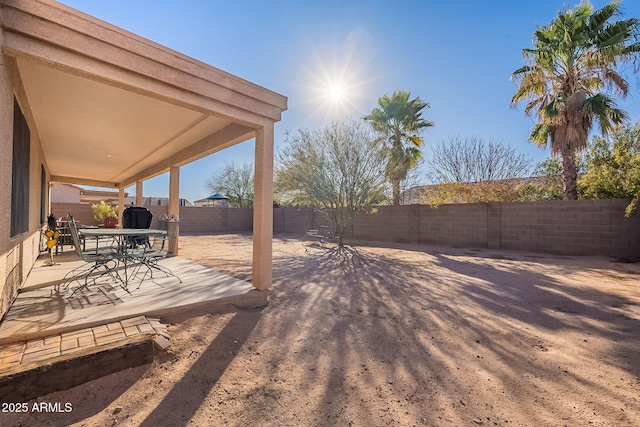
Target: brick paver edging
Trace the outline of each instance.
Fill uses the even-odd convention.
[[[53,335],[0,346],[0,376],[9,375],[41,364],[45,364],[49,361],[56,360],[63,356],[73,358],[74,353],[83,354],[90,352],[94,349],[98,351],[103,347],[117,345],[118,342],[130,342],[132,338],[140,335],[155,336],[157,344],[164,348],[168,346],[169,336],[166,327],[160,323],[158,319],[148,319],[143,315],[132,318],[69,332],[63,332]]]

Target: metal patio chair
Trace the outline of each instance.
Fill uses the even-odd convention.
[[[154,271],[163,273],[167,277],[175,277],[182,284],[182,279],[176,275],[168,268],[159,264],[158,261],[171,255],[169,251],[169,242],[176,237],[178,219],[173,214],[170,219],[165,213],[157,220],[156,229],[166,232],[163,234],[151,235],[146,243],[128,251],[126,255],[139,262],[134,274],[136,276],[140,274],[140,270],[144,268],[144,272],[138,288],[147,277],[147,273],[150,279],[154,279]],[[172,222],[172,226],[168,225]]]
[[[81,285],[71,292],[70,299],[78,291],[82,289],[88,289],[90,278],[95,285],[96,279],[107,275],[115,282],[123,282],[117,272],[118,266],[118,262],[122,254],[118,246],[112,244],[113,240],[107,245],[101,245],[102,242],[96,240],[95,246],[85,250],[82,249],[80,233],[72,214],[68,214],[68,220],[69,228],[74,248],[77,254],[85,264],[67,273],[63,279],[64,290],[66,291],[74,281]]]

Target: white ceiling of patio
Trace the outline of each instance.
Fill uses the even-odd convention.
[[[18,60],[19,68],[51,174],[81,179],[89,177],[93,180],[109,182],[119,182],[138,174],[196,142],[218,131],[231,123],[228,119],[219,118],[155,99],[133,92],[39,65],[29,60]]]

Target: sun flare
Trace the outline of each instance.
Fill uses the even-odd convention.
[[[328,89],[328,96],[331,102],[340,102],[344,99],[345,93],[343,88],[341,84],[336,82],[331,84]]]
[[[301,64],[302,74],[303,79],[300,85],[305,102],[309,108],[308,121],[330,121],[339,120],[364,114],[364,106],[374,81],[369,74],[373,56],[372,51],[368,46],[368,34],[361,31],[355,31],[338,45],[328,44],[320,47],[312,45],[306,49],[310,54]]]

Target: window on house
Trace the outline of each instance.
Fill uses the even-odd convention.
[[[30,132],[25,118],[16,99],[14,98],[13,146],[12,167],[11,219],[11,237],[28,231],[29,215],[29,198]]]

